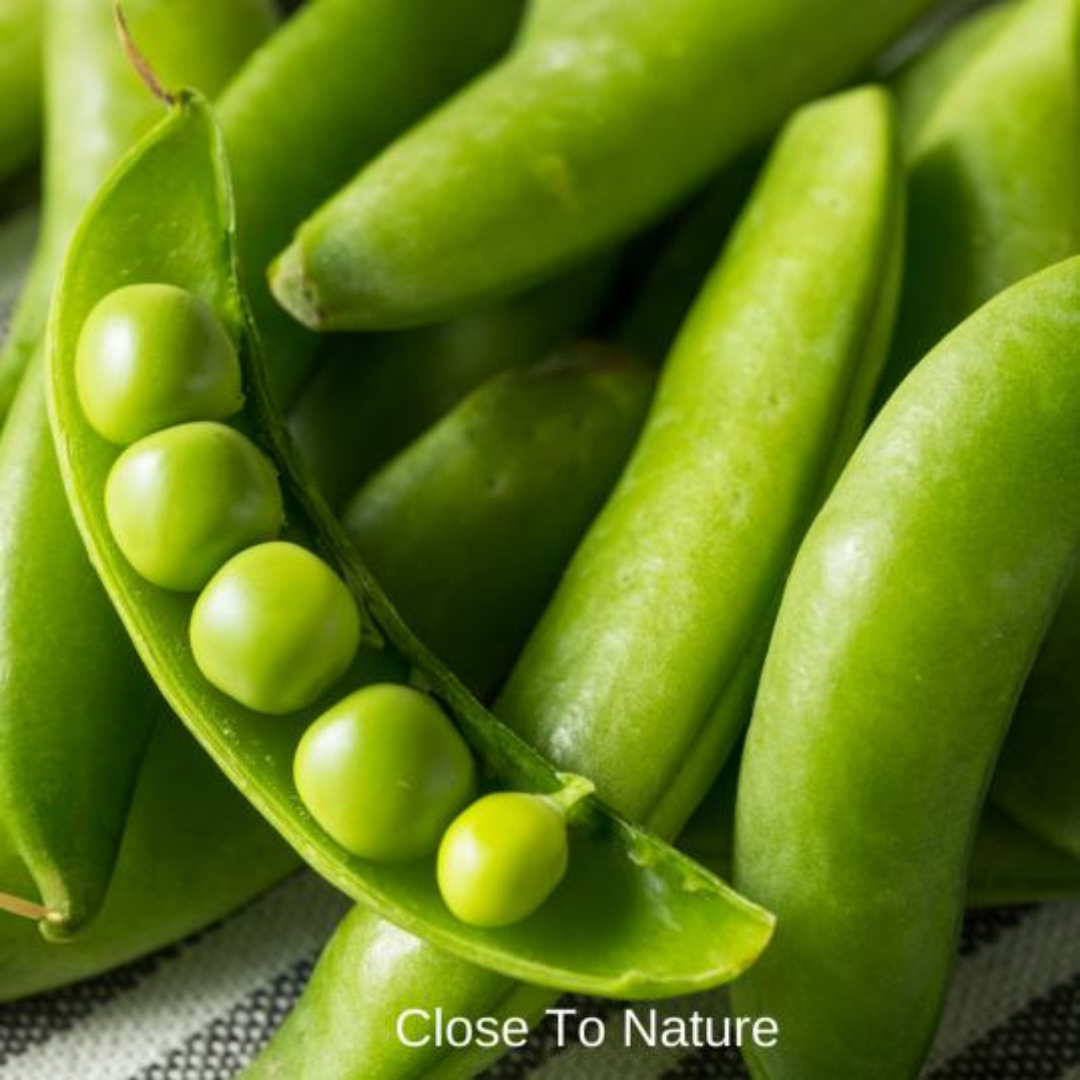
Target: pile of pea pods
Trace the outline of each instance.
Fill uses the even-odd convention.
[[[247,1075],[284,1080],[468,1079],[492,1065],[509,1046],[404,1043],[395,1033],[403,1010],[537,1023],[565,991],[647,1002],[727,985],[733,1015],[775,1020],[776,1040],[740,1048],[757,1080],[917,1080],[939,1023],[965,908],[1080,895],[1080,454],[1080,0],[1010,0],[987,6],[908,0],[309,0],[284,12],[268,0],[0,0],[0,300],[23,273],[0,361],[0,1001],[20,998],[98,974],[210,925],[306,864],[357,903],[333,934],[302,998]]]

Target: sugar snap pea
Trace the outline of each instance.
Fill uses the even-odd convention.
[[[88,550],[142,657],[171,704],[230,776],[310,863],[342,889],[452,950],[534,981],[631,996],[674,993],[730,978],[752,962],[769,938],[771,920],[691,862],[623,822],[590,796],[578,802],[570,871],[556,895],[527,921],[495,932],[474,929],[454,919],[436,893],[424,863],[373,863],[348,855],[299,807],[290,771],[296,744],[312,710],[272,722],[212,688],[186,645],[192,597],[154,589],[135,573],[116,548],[103,517],[103,488],[117,449],[96,435],[83,418],[75,389],[74,356],[83,321],[99,298],[131,279],[163,281],[190,289],[211,304],[243,352],[248,403],[237,422],[259,438],[281,472],[289,526],[284,539],[318,549],[345,579],[362,610],[367,641],[351,671],[351,687],[370,681],[421,681],[448,711],[488,774],[507,784],[545,793],[566,787],[553,768],[486,713],[438,660],[412,636],[296,468],[281,423],[264,389],[228,244],[232,227],[223,147],[206,106],[184,94],[176,107],[111,181],[84,218],[67,257],[49,335],[50,399],[65,483]],[[596,904],[599,880],[619,882],[615,903]]]
[[[28,368],[13,414],[0,437],[0,478],[5,502],[0,532],[0,815],[52,918],[42,927],[53,936],[65,936],[84,926],[100,905],[114,864],[138,768],[159,702],[91,569],[68,510],[48,430],[41,364]],[[12,329],[11,356],[35,347],[41,281],[72,225],[71,218],[126,145],[151,122],[155,108],[119,50],[109,5],[72,0],[48,0],[47,21],[49,137],[46,217],[34,271]],[[132,29],[168,74],[201,82],[209,91],[218,88],[269,25],[265,6],[252,0],[198,0],[182,8],[156,0],[139,0],[126,8]]]
[[[0,8],[0,180],[6,179],[31,165],[39,148],[41,133],[41,65],[43,9],[44,0],[7,0]]]
[[[770,623],[775,593],[815,503],[855,438],[883,352],[895,294],[900,216],[899,165],[888,96],[878,89],[862,89],[808,108],[793,119],[666,363],[642,436],[612,496],[592,526],[495,706],[497,714],[547,747],[560,763],[598,781],[624,811],[674,836],[703,795],[746,720],[757,672],[760,625]],[[499,1050],[408,1047],[385,1037],[403,1006],[443,1007],[449,1015],[534,1016],[553,1000],[540,989],[511,983],[479,968],[450,964],[436,950],[356,910],[342,924],[308,990],[253,1076],[471,1076]],[[376,993],[367,974],[376,963],[380,972]],[[340,1001],[359,1002],[344,1021]],[[743,572],[737,582],[728,577],[729,561]]]
[[[448,316],[484,298],[523,287],[627,234],[700,185],[717,169],[764,136],[797,104],[848,79],[933,0],[868,0],[854,7],[839,0],[766,0],[718,6],[714,0],[686,0],[658,5],[639,0],[536,0],[515,47],[502,63],[397,142],[301,227],[272,272],[275,295],[297,318],[318,329],[375,329],[415,324]]]
[[[739,1014],[774,1016],[785,1034],[775,1048],[748,1052],[755,1075],[773,1078],[908,1078],[917,1074],[935,1027],[956,945],[968,858],[981,803],[1021,685],[1080,551],[1080,463],[1073,450],[1080,413],[1080,259],[1071,259],[1025,280],[992,300],[945,339],[910,375],[873,424],[804,541],[784,593],[750,727],[739,780],[735,837],[735,878],[751,894],[778,908],[778,937],[766,956],[733,990],[732,1003]]]
[[[601,349],[589,349],[533,369],[509,373],[485,383],[445,418],[372,477],[351,499],[342,517],[346,529],[407,621],[481,698],[491,694],[505,674],[552,591],[587,521],[613,485],[643,418],[653,380],[645,370]],[[418,557],[431,544],[427,534],[432,513],[442,519],[439,557]],[[491,545],[493,555],[481,561],[473,557],[479,531]],[[457,599],[467,581],[472,619],[463,621]]]

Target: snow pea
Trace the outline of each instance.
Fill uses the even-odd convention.
[[[41,62],[43,11],[44,0],[6,0],[0,7],[0,126],[0,180],[4,180],[31,166],[38,151],[41,133]]]
[[[538,742],[563,766],[591,777],[623,811],[665,835],[676,835],[715,776],[747,717],[757,675],[762,628],[771,622],[774,599],[808,518],[856,436],[884,353],[897,284],[900,213],[899,163],[888,96],[870,87],[810,107],[793,118],[664,367],[644,432],[612,495],[579,548],[494,708],[497,714]],[[431,947],[354,911],[339,929],[311,985],[252,1076],[471,1076],[500,1050],[412,1048],[386,1038],[402,1007],[443,1007],[449,1015],[535,1016],[553,1001],[551,995],[448,960]],[[347,1024],[339,1003],[352,1002]],[[379,968],[377,992],[369,973]]]
[[[0,816],[52,919],[42,926],[53,936],[65,936],[84,926],[101,904],[112,871],[138,769],[159,703],[91,568],[67,507],[47,424],[41,363],[28,368],[13,414],[0,437],[0,477],[5,503],[0,530]],[[156,108],[121,54],[108,5],[74,0],[50,0],[47,12],[49,159],[44,230],[34,272],[38,279],[69,231],[72,215],[139,130],[149,126]],[[252,0],[198,0],[180,10],[160,0],[140,0],[125,7],[133,30],[166,72],[217,89],[269,25],[265,6]],[[20,338],[41,287],[31,280],[12,330],[13,356],[37,338]]]
[[[752,1072],[759,1077],[907,1079],[917,1074],[934,1032],[955,953],[969,853],[985,791],[1025,676],[1080,552],[1080,461],[1073,452],[1080,415],[1080,259],[1071,259],[1031,277],[991,300],[934,349],[895,393],[869,430],[808,534],[787,583],[756,702],[739,779],[735,836],[735,880],[778,912],[777,939],[760,964],[732,989],[733,1008],[740,1014],[774,1016],[784,1035],[775,1048],[749,1051]]]
[[[611,353],[594,348],[532,369],[510,372],[487,382],[374,476],[351,499],[342,517],[345,528],[408,622],[476,693],[485,698],[498,686],[550,596],[577,541],[614,482],[638,432],[653,382],[646,370]],[[432,515],[442,521],[439,557],[419,557],[432,543],[427,535]],[[484,536],[492,554],[482,560],[475,557],[478,533]],[[463,620],[458,596],[467,587],[470,619]]]
[[[678,0],[660,5],[644,0],[535,0],[515,47],[501,64],[391,146],[305,224],[272,270],[274,294],[299,320],[319,329],[383,329],[432,321],[543,278],[645,225],[778,125],[794,106],[849,79],[934,0],[868,0],[855,6],[840,0],[767,0],[719,5],[713,0]]]
[[[730,979],[755,959],[769,938],[771,918],[683,856],[626,823],[591,796],[576,804],[570,869],[559,891],[533,917],[508,928],[485,931],[457,922],[441,903],[427,863],[370,863],[349,855],[323,832],[299,804],[290,774],[297,741],[316,713],[312,708],[272,721],[214,690],[199,671],[187,642],[193,597],[155,589],[135,573],[116,547],[104,518],[103,487],[117,449],[92,432],[79,407],[74,377],[74,357],[83,321],[96,302],[125,281],[150,280],[183,286],[208,301],[241,348],[248,404],[236,423],[259,441],[278,469],[286,499],[287,540],[319,551],[347,583],[363,611],[366,641],[342,691],[363,682],[412,680],[432,693],[465,736],[487,775],[505,786],[547,793],[573,784],[484,710],[444,665],[407,628],[297,465],[276,408],[268,394],[235,269],[227,169],[222,140],[204,103],[185,93],[159,127],[117,172],[87,213],[69,250],[49,334],[50,403],[65,486],[88,551],[144,662],[170,704],[238,786],[311,865],[344,891],[454,952],[532,981],[628,996],[672,994]]]
[[[329,504],[337,510],[375,470],[453,408],[468,393],[499,371],[523,368],[544,358],[592,317],[608,295],[613,271],[610,259],[601,259],[570,275],[542,287],[441,324],[391,334],[331,336],[315,373],[289,414],[289,429],[312,477]]]

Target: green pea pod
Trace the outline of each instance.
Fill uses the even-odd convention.
[[[955,950],[968,858],[983,797],[1024,678],[1080,551],[1080,461],[1073,452],[1080,415],[1080,260],[1070,260],[1032,277],[991,301],[939,345],[904,383],[869,430],[803,544],[785,590],[756,702],[739,779],[734,867],[742,888],[778,910],[777,939],[761,963],[733,988],[732,1003],[738,1014],[774,1016],[783,1034],[776,1048],[748,1050],[757,1077],[907,1079],[917,1074],[934,1032]]]
[[[602,430],[624,446],[638,419],[649,384],[635,364],[589,355],[555,369],[502,376],[488,391],[479,391],[456,411],[458,430],[476,429],[493,452],[492,460],[478,459],[465,439],[423,438],[404,455],[412,468],[392,470],[398,494],[409,477],[420,488],[431,475],[423,460],[436,452],[455,486],[437,499],[397,500],[378,496],[380,484],[371,486],[382,512],[367,504],[363,537],[383,554],[380,572],[410,588],[409,570],[432,561],[448,569],[436,592],[409,591],[410,613],[420,625],[439,626],[443,606],[460,611],[472,602],[473,565],[498,563],[519,540],[568,555],[566,533],[581,534],[612,478],[613,448],[595,435]],[[292,868],[298,860],[257,815],[172,716],[160,717],[140,773],[117,865],[102,912],[86,933],[60,950],[44,944],[32,926],[20,920],[0,920],[0,1000],[11,999],[85,977],[166,944],[220,917]],[[459,655],[464,668],[495,671],[505,626],[514,622],[518,598],[546,587],[533,565],[517,560],[500,607],[492,607],[486,635],[469,626],[474,652]],[[464,568],[447,559],[445,522],[474,522]],[[0,849],[0,879],[20,892],[29,888],[15,853]],[[576,497],[579,517],[572,524],[562,485],[572,483],[594,494],[591,506]],[[550,440],[521,442],[520,431],[554,431],[565,437],[553,448],[559,463],[549,461]],[[477,493],[494,469],[500,493],[497,512]],[[458,648],[459,620],[431,641],[441,648]],[[404,516],[413,529],[412,544],[393,544]],[[518,424],[509,431],[495,404],[512,405]]]
[[[43,10],[44,0],[6,0],[0,7],[0,181],[32,166],[39,148],[41,133],[41,65]]]
[[[187,638],[194,597],[153,588],[134,572],[115,545],[104,514],[104,482],[118,450],[93,433],[81,413],[75,386],[74,359],[81,326],[96,301],[123,283],[142,280],[183,285],[210,303],[243,348],[248,405],[239,421],[262,439],[283,477],[289,524],[285,536],[326,554],[363,608],[367,640],[350,675],[352,683],[402,678],[409,669],[442,702],[491,776],[506,786],[548,792],[574,785],[489,715],[404,625],[310,486],[304,483],[262,380],[230,252],[231,214],[223,146],[206,108],[196,98],[187,96],[117,173],[88,212],[69,250],[50,328],[51,402],[58,450],[71,504],[95,565],[148,668],[168,700],[227,773],[308,862],[344,891],[455,953],[536,982],[631,997],[676,993],[730,979],[755,959],[769,938],[771,919],[689,860],[621,820],[590,795],[575,805],[571,867],[560,889],[535,915],[511,927],[485,931],[454,920],[437,893],[429,862],[375,864],[345,853],[299,805],[291,775],[296,743],[316,713],[311,707],[273,722],[213,689],[198,670]]]
[[[5,502],[0,535],[0,818],[36,885],[50,919],[42,927],[53,937],[64,937],[83,927],[101,905],[116,857],[138,769],[159,703],[90,565],[68,509],[48,429],[41,363],[29,367],[12,417],[0,437],[0,475]],[[108,5],[74,0],[50,0],[48,14],[49,172],[46,218],[34,274],[41,275],[69,230],[70,218],[126,144],[151,123],[155,107],[122,55]],[[137,0],[126,7],[132,28],[163,70],[196,79],[210,90],[219,87],[269,24],[264,6],[251,0],[196,0],[181,11],[163,0]],[[12,331],[16,353],[29,341],[18,336],[39,288],[32,281]]]
[[[550,595],[582,532],[613,484],[637,434],[652,386],[648,371],[601,350],[490,380],[368,481],[350,501],[342,519],[347,530],[408,623],[480,697],[488,696],[505,674]],[[430,516],[442,520],[439,557],[420,557],[430,545]],[[478,532],[491,545],[492,557],[476,559]],[[459,598],[463,586],[470,598],[468,620],[463,620]]]
[[[271,299],[264,270],[299,221],[390,141],[506,50],[519,20],[524,0],[310,0],[263,49],[257,52],[223,94],[218,109],[232,165],[238,217],[238,238],[244,282],[271,368],[272,386],[287,401],[305,377],[315,342]]]
[[[896,289],[900,189],[890,101],[880,89],[862,89],[807,108],[789,123],[715,273],[709,279],[666,365],[641,439],[613,494],[587,535],[495,706],[497,713],[550,752],[561,765],[591,776],[621,809],[669,836],[678,832],[720,768],[746,719],[755,683],[761,634],[802,530],[859,428],[882,357]],[[339,929],[327,961],[253,1076],[470,1076],[500,1050],[410,1048],[388,1038],[404,1000],[470,1016],[477,1002],[495,1016],[537,1016],[553,999],[535,987],[515,986],[477,968],[448,968],[444,957],[356,912]],[[381,963],[378,993],[362,979],[377,957],[357,958],[393,939],[401,966]],[[356,1004],[348,1025],[339,1020],[342,999]],[[334,960],[337,955],[352,957],[352,970]]]
[[[272,286],[280,301],[303,322],[318,329],[386,329],[444,318],[481,300],[525,286],[638,229],[772,129],[792,107],[848,79],[934,0],[868,0],[854,7],[843,0],[764,0],[719,6],[714,0],[679,0],[661,5],[621,0],[537,0],[516,46],[504,62],[391,147],[302,227],[275,267]]]
[[[393,334],[332,337],[317,371],[290,413],[289,430],[315,483],[331,506],[337,509],[374,470],[453,408],[469,392],[499,371],[522,368],[547,356],[593,314],[607,295],[612,274],[610,260],[602,260],[551,284],[443,324]]]
[[[883,355],[895,304],[900,206],[899,170],[889,99],[878,89],[864,89],[803,110],[784,133],[716,271],[709,279],[666,364],[643,436],[619,484],[567,570],[562,587],[535,631],[501,699],[500,710],[534,744],[564,767],[585,770],[605,797],[638,819],[649,820],[666,794],[688,804],[674,815],[673,832],[698,802],[739,734],[744,712],[715,707],[739,681],[746,659],[758,653],[757,629],[766,623],[799,539],[836,469],[854,444]],[[692,748],[715,738],[707,772],[689,785],[673,779],[700,764]],[[623,760],[639,758],[645,746],[653,768],[628,772]]]

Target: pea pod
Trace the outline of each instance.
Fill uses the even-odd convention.
[[[474,517],[478,488],[492,475],[490,463],[471,454],[466,439],[422,438],[406,454],[410,467],[393,473],[418,485],[416,495],[425,496],[430,470],[414,463],[435,456],[455,483],[438,502],[406,498],[400,479],[394,488],[401,498],[377,498],[379,484],[365,503],[364,539],[384,552],[380,570],[392,580],[407,582],[413,562],[448,564],[442,527],[446,519],[473,522],[468,564],[500,562],[519,537],[507,535],[517,526],[522,540],[565,552],[568,532],[580,534],[611,478],[613,449],[594,436],[601,429],[623,443],[637,419],[647,384],[637,366],[613,359],[584,357],[557,370],[503,376],[491,393],[480,392],[439,428],[479,429],[490,447],[503,437],[494,458],[501,514],[500,529],[487,529],[496,509]],[[220,917],[293,867],[297,860],[170,715],[159,718],[141,769],[116,869],[103,910],[87,932],[60,950],[44,944],[32,926],[19,920],[0,920],[0,1001],[21,996],[94,974],[172,941]],[[468,669],[495,671],[505,624],[517,617],[517,597],[545,587],[530,566],[516,560],[517,573],[500,607],[489,608],[484,626],[469,626],[475,651],[459,656]],[[516,438],[518,430],[562,430],[561,470]],[[437,595],[438,604],[461,609],[470,603],[472,579],[453,565]],[[594,493],[591,507],[578,500],[579,518],[572,528],[556,475]],[[0,849],[0,880],[20,893],[30,887],[14,853]],[[410,591],[411,615],[437,628],[441,612],[432,593]],[[508,433],[495,403],[511,402],[519,425]],[[393,545],[403,517],[415,529],[413,544]],[[431,636],[435,646],[460,648],[454,626],[446,637]]]
[[[290,432],[315,483],[331,506],[337,509],[373,471],[452,409],[464,396],[498,371],[523,368],[550,353],[594,314],[608,294],[612,269],[610,260],[604,259],[543,287],[443,324],[392,334],[331,337],[317,370],[289,415]]]
[[[103,485],[118,449],[95,434],[81,413],[74,378],[74,357],[83,322],[96,301],[126,281],[155,280],[188,288],[212,306],[242,348],[249,405],[239,422],[262,438],[283,476],[289,527],[286,537],[328,555],[363,609],[368,639],[351,671],[351,683],[402,679],[408,668],[448,710],[488,772],[505,785],[549,793],[565,786],[552,767],[499,724],[409,632],[315,495],[296,473],[282,426],[264,389],[230,255],[231,218],[223,148],[205,106],[187,96],[112,180],[85,218],[69,252],[50,330],[51,400],[61,463],[73,508],[93,560],[138,649],[166,698],[225,770],[309,863],[340,888],[453,951],[538,982],[633,996],[672,993],[729,979],[754,959],[769,937],[770,919],[687,859],[623,822],[590,796],[577,803],[571,868],[560,890],[536,915],[513,927],[486,932],[455,920],[443,906],[423,863],[372,863],[347,854],[298,805],[290,771],[300,731],[313,717],[311,707],[273,722],[215,690],[202,675],[187,639],[194,603],[190,595],[154,590],[133,571],[116,546],[104,516]],[[598,881],[619,881],[617,904],[597,905]],[[568,910],[575,910],[575,930],[568,934]],[[158,227],[145,229],[152,207]],[[163,209],[161,191],[171,196]]]
[[[41,364],[29,368],[12,417],[0,437],[0,474],[5,502],[0,534],[0,816],[51,917],[44,927],[52,936],[65,936],[84,926],[101,904],[115,859],[138,769],[159,703],[86,558],[85,550],[71,520],[48,431]],[[35,339],[22,336],[40,295],[38,281],[69,231],[72,215],[128,141],[151,122],[155,107],[121,54],[108,5],[74,0],[50,0],[48,9],[49,171],[46,218],[32,279],[12,329],[13,356]],[[269,24],[265,7],[250,0],[199,0],[180,11],[157,0],[141,0],[126,7],[132,28],[164,70],[216,90]]]
[[[648,372],[602,352],[578,362],[564,361],[506,375],[485,384],[442,421],[370,479],[350,501],[342,517],[345,527],[407,621],[426,642],[440,643],[439,655],[481,697],[491,693],[507,670],[552,591],[585,523],[613,484],[636,435],[652,387]],[[442,519],[440,557],[419,558],[419,552],[431,544],[426,534],[431,514]],[[497,554],[481,561],[474,556],[479,531]],[[463,620],[457,599],[463,587],[470,594],[470,620]],[[530,501],[520,497],[523,488],[534,491]],[[395,517],[397,528],[385,528],[387,517]]]
[[[665,365],[642,437],[609,501],[586,536],[494,708],[498,714],[550,750],[562,766],[589,775],[626,812],[669,836],[677,833],[719,770],[747,717],[775,596],[806,521],[855,437],[883,356],[896,288],[900,194],[889,96],[871,87],[806,108],[792,120]],[[405,1000],[413,1007],[443,1007],[448,1015],[536,1016],[552,1001],[550,994],[459,963],[453,968],[435,951],[358,911],[343,923],[308,991],[253,1076],[471,1076],[500,1050],[403,1047],[387,1037]],[[345,1024],[339,1006],[345,999],[355,1004]],[[378,962],[378,991],[365,974]],[[402,958],[391,968],[380,953]]]
[[[32,165],[39,147],[41,131],[41,67],[43,0],[7,0],[0,10],[0,180],[4,180]]]
[[[23,388],[18,418],[0,451],[11,501],[0,558],[7,586],[0,611],[7,643],[0,719],[13,732],[0,759],[0,797],[49,908],[72,928],[90,915],[108,879],[136,766],[157,703],[86,561],[83,547],[68,519],[39,394],[40,371],[30,370]],[[244,194],[245,258],[260,259],[259,246],[287,233],[293,219],[395,131],[493,56],[510,32],[518,8],[509,0],[484,8],[489,17],[447,25],[470,0],[434,6],[426,0],[391,3],[362,0],[322,0],[307,7],[255,57],[220,103]],[[44,236],[0,366],[0,413],[6,411],[6,395],[39,340],[54,271],[79,211],[123,148],[151,123],[157,108],[119,49],[108,4],[52,0],[49,41],[50,145],[47,160],[47,219]],[[265,0],[232,0],[180,8],[153,0],[134,0],[123,7],[132,33],[161,78],[217,87],[270,23]],[[304,342],[273,338],[277,386],[282,390],[301,373]],[[391,40],[417,61],[408,67],[355,61],[356,41],[383,57]],[[286,162],[297,171],[289,182],[262,183]],[[352,132],[350,140],[323,140],[324,125],[339,126]],[[70,774],[83,778],[77,799],[72,797]],[[393,96],[393,107],[372,106],[384,92]],[[71,754],[72,768],[56,768],[60,754]],[[72,732],[71,717],[95,717]],[[60,612],[78,611],[78,619],[56,620]],[[436,53],[439,63],[421,62]]]
[[[514,50],[505,61],[396,143],[305,224],[275,265],[272,287],[281,302],[300,320],[318,329],[386,329],[444,318],[485,298],[521,288],[634,231],[770,131],[794,106],[850,78],[933,0],[874,0],[853,6],[840,0],[764,0],[720,7],[712,0],[680,0],[662,5],[618,0],[537,0]]]
[[[743,889],[778,909],[777,939],[761,964],[732,990],[736,1013],[775,1016],[784,1035],[775,1048],[749,1051],[754,1073],[772,1078],[909,1078],[917,1073],[933,1035],[955,951],[969,853],[987,783],[1025,676],[1080,550],[1080,462],[1073,451],[1080,407],[1080,259],[1073,259],[1035,275],[992,300],[936,348],[902,385],[870,429],[805,540],[783,596],[744,752],[736,814],[735,870]]]

